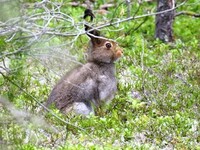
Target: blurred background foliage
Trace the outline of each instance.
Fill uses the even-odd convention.
[[[175,43],[164,43],[154,38],[155,26],[155,16],[151,16],[133,20],[102,28],[101,32],[107,37],[116,40],[124,50],[124,57],[117,62],[118,93],[113,101],[107,106],[101,108],[96,111],[96,116],[83,117],[79,116],[67,116],[52,108],[54,115],[43,110],[41,104],[45,102],[51,89],[63,74],[78,64],[86,62],[85,55],[89,39],[84,33],[84,24],[83,15],[86,5],[86,1],[69,1],[57,0],[47,1],[28,0],[12,1],[6,0],[0,2],[0,96],[0,137],[1,149],[107,149],[195,149],[200,149],[200,128],[199,124],[200,116],[200,93],[200,22],[199,18],[185,15],[177,16],[173,24]],[[127,18],[129,10],[125,1],[106,0],[90,2],[96,17],[91,25],[97,26]],[[156,12],[156,1],[131,1],[129,6],[131,17]],[[185,4],[177,8],[176,12],[185,11],[200,13],[200,0],[188,0]],[[184,1],[176,1],[178,5]]]

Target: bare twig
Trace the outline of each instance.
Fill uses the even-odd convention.
[[[131,7],[130,2],[131,4],[130,0],[126,0],[127,10],[127,17],[131,17],[130,16]]]
[[[115,22],[110,22],[100,26],[96,27],[92,29],[88,30],[88,32],[90,32],[96,29],[96,30],[99,29],[106,27],[116,25],[114,24],[118,24],[129,21],[129,20],[133,20],[143,18],[150,16],[153,16],[164,13],[171,11],[172,11],[185,4],[186,2],[185,0],[184,2],[177,6],[171,9],[169,9],[167,10],[154,13],[146,14],[139,16],[131,17],[119,20]],[[85,34],[85,33],[86,32],[82,33]]]
[[[182,15],[186,15],[196,17],[200,17],[200,14],[197,14],[193,12],[187,11],[182,11],[177,13],[176,12],[175,17]]]
[[[43,13],[39,13],[31,16],[27,16],[15,18],[13,18],[4,23],[5,22],[0,22],[0,35],[12,35],[6,40],[9,41],[13,39],[17,40],[27,38],[31,38],[38,39],[38,36],[41,36],[46,34],[49,35],[53,35],[66,37],[71,36],[77,36],[82,35],[87,33],[87,32],[83,30],[79,30],[78,26],[74,24],[74,19],[68,15],[65,14],[59,11],[60,12],[49,11],[46,7],[44,8],[46,12]],[[113,23],[113,19],[109,22],[99,26],[93,28],[88,31],[89,32],[97,29],[101,29],[106,27],[111,26],[132,20],[148,17],[146,16],[152,16],[172,11],[177,8],[185,4],[186,0],[184,2],[174,8],[159,12],[155,13],[146,14],[139,16],[133,16],[123,19],[119,19]],[[69,23],[69,27],[74,27],[74,29],[69,32],[61,32],[60,27],[53,28],[49,28],[49,23],[57,20],[64,21]],[[20,32],[18,31],[26,33],[25,34],[27,35],[15,38],[14,37],[16,36],[16,32]],[[40,20],[43,19],[43,21],[45,25],[44,26],[40,26],[34,21]],[[21,25],[24,21],[23,26],[21,26]],[[84,25],[79,24],[82,26]]]
[[[32,42],[29,42],[29,44],[13,52],[2,53],[0,57],[0,59],[26,51],[32,44],[36,42],[44,35],[62,36],[65,37],[76,37],[72,41],[72,46],[75,40],[76,41],[79,36],[84,34],[88,34],[95,37],[97,38],[101,38],[107,40],[109,40],[107,38],[103,37],[97,37],[93,35],[90,34],[89,32],[118,24],[131,20],[143,18],[160,14],[170,11],[172,11],[177,8],[185,4],[186,0],[184,2],[174,8],[159,12],[155,13],[146,14],[139,16],[132,16],[128,18],[122,19],[118,19],[117,21],[113,22],[109,22],[105,24],[95,27],[87,31],[80,29],[79,28],[80,25],[83,26],[84,22],[79,25],[75,25],[74,19],[68,15],[65,14],[61,12],[60,11],[58,7],[59,12],[50,11],[46,8],[44,8],[45,12],[41,13],[33,14],[35,15],[13,18],[5,22],[0,22],[0,35],[10,35],[7,39],[7,41],[24,39],[25,38],[33,38]],[[50,28],[47,26],[51,23],[49,22],[55,21],[55,19],[62,20],[69,23],[69,27],[73,27],[73,29],[70,28],[70,32],[61,32],[62,30],[58,27],[54,28]],[[43,26],[39,26],[35,21],[39,20],[43,19],[44,24]],[[19,37],[15,38],[17,32],[20,32],[18,31],[25,33],[24,36]],[[41,1],[44,3],[48,2],[50,1]],[[138,27],[142,25],[144,23],[142,22]],[[23,24],[21,23],[24,22]]]
[[[28,96],[41,106],[52,115],[59,120],[67,125],[73,126],[74,127],[80,130],[85,132],[85,133],[89,135],[86,131],[86,130],[75,125],[70,123],[71,122],[68,122],[64,120],[54,113],[48,108],[40,102],[33,96],[27,92],[25,92],[27,91],[18,85],[18,84],[11,80],[1,72],[0,73],[4,78],[5,79],[11,83],[18,88]]]

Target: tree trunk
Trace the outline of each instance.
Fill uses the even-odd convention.
[[[172,27],[174,19],[175,11],[176,10],[172,10],[158,15],[156,15],[156,28],[155,37],[160,39],[161,40],[165,42],[172,42],[174,40],[173,37],[173,29]],[[157,12],[158,12],[174,8],[175,6],[175,0],[157,0]]]

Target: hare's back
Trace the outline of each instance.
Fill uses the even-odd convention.
[[[96,81],[94,72],[90,69],[91,65],[90,64],[86,64],[84,65],[76,68],[65,75],[56,85],[53,89],[51,93],[47,102],[47,103],[51,104],[49,103],[55,102],[57,108],[61,109],[64,107],[66,107],[74,102],[85,101],[89,99],[93,99],[93,98],[95,94],[94,93],[96,86]]]

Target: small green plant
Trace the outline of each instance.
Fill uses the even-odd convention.
[[[199,42],[200,36],[199,29],[200,23],[199,19],[186,16],[175,17],[174,28],[175,42],[167,44],[154,39],[154,17],[143,18],[138,20],[133,20],[116,25],[100,29],[106,36],[117,41],[124,50],[124,56],[116,63],[118,83],[118,91],[113,101],[108,105],[96,111],[96,115],[92,115],[87,117],[61,114],[55,107],[50,108],[51,112],[45,111],[41,104],[45,103],[52,88],[61,76],[76,65],[80,65],[85,62],[85,53],[89,40],[85,34],[76,37],[70,36],[44,35],[38,41],[29,46],[27,50],[22,51],[13,55],[8,54],[15,52],[19,48],[32,41],[27,39],[8,42],[7,37],[0,37],[0,84],[1,88],[0,93],[0,149],[11,149],[32,150],[39,149],[43,150],[50,149],[56,149],[60,150],[69,149],[134,149],[138,150],[161,149],[187,149],[196,150],[200,149],[200,132],[199,119],[200,97],[199,93],[200,89],[200,61]],[[81,5],[85,2],[79,1],[78,7],[73,7],[71,1],[52,1],[55,10],[57,9],[74,19],[74,27],[68,22],[62,21],[58,19],[53,21],[48,24],[47,28],[56,29],[62,28],[63,33],[70,31],[75,32],[80,31],[80,33],[84,32],[84,26],[81,22],[84,9]],[[114,7],[108,8],[108,13],[103,15],[96,12],[95,25],[104,24],[105,20],[115,21],[115,18],[125,18],[127,7],[124,1],[116,1]],[[151,2],[143,2],[138,10],[139,4],[132,1],[131,15],[141,15],[155,10],[155,3]],[[188,10],[197,12],[200,6],[198,0],[188,0],[187,3],[176,11]],[[94,9],[97,10],[103,4],[111,2],[102,0],[94,2]],[[43,9],[33,9],[29,8],[27,14],[44,13]],[[31,0],[22,2],[23,4],[31,7],[36,2]],[[43,21],[39,18],[37,27],[44,26]],[[45,8],[52,9],[52,5],[49,5]],[[137,28],[143,20],[145,22],[138,28]],[[19,34],[16,38],[23,36],[23,34]],[[56,7],[61,2],[61,7]],[[5,64],[9,61],[9,65]]]

